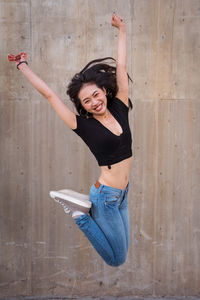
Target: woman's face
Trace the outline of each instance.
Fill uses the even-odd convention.
[[[96,115],[104,115],[106,111],[107,107],[107,101],[106,92],[105,88],[102,89],[97,86],[96,84],[92,83],[86,83],[88,84],[84,84],[80,90],[78,96],[84,109],[88,112],[93,114],[93,116]]]

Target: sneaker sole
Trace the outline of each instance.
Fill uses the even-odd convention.
[[[90,201],[84,200],[86,201],[81,201],[81,199],[79,199],[69,196],[65,194],[54,191],[50,191],[50,195],[53,199],[57,201],[56,198],[58,198],[68,201],[77,205],[80,207],[91,208],[92,204]]]
[[[64,194],[71,197],[76,198],[80,200],[87,201],[89,201],[89,195],[84,194],[76,192],[72,190],[67,189],[64,189],[56,191],[63,194]]]

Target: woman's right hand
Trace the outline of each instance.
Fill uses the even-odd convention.
[[[11,54],[8,55],[8,60],[11,61],[15,61],[16,66],[17,65],[21,62],[26,61],[27,57],[27,54],[25,52],[21,52],[21,53],[17,55]]]

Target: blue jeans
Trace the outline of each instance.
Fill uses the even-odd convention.
[[[127,196],[129,188],[129,183],[124,190],[119,189],[100,184],[99,189],[93,184],[90,190],[90,200],[92,204],[90,215],[82,215],[75,219],[76,223],[86,236],[98,253],[109,266],[119,266],[125,262],[129,245],[129,220]]]

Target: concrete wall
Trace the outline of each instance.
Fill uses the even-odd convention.
[[[200,86],[200,0],[41,0],[0,0],[0,85],[0,131],[1,135],[0,152],[1,161],[0,242],[0,296],[39,295],[80,295],[101,296],[105,295],[164,296],[200,296]],[[130,182],[131,186],[129,200],[131,223],[131,244],[127,261],[122,267],[114,268],[105,265],[73,222],[49,197],[49,190],[70,188],[87,194],[91,186],[98,177],[97,163],[84,144],[59,118],[45,99],[36,92],[14,65],[7,62],[7,54],[25,51],[29,54],[28,60],[31,68],[52,87],[65,102],[71,106],[65,93],[66,84],[74,73],[78,71],[90,60],[98,57],[115,56],[117,43],[117,31],[109,25],[112,11],[118,12],[127,21],[128,35],[128,70],[135,83],[129,88],[135,106],[129,117],[133,135],[133,146],[134,160]]]

